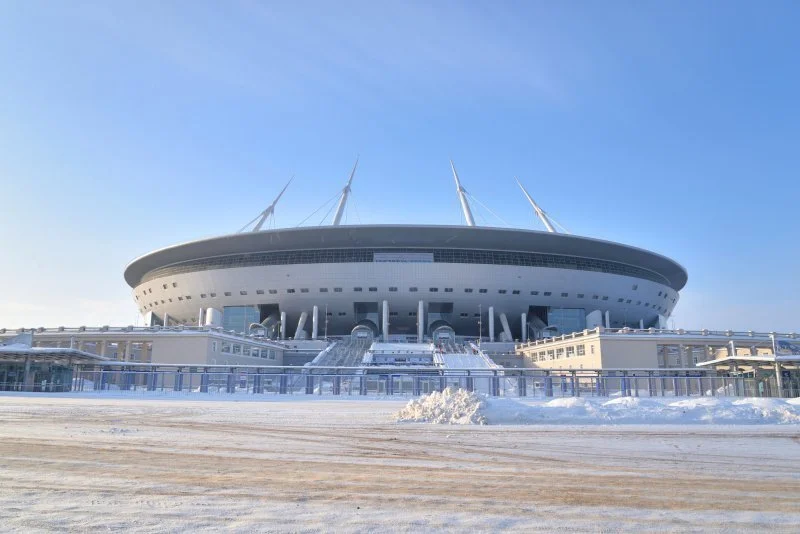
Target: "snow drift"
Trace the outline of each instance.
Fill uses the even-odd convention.
[[[800,424],[800,399],[789,400],[766,398],[719,398],[709,397],[669,399],[622,397],[612,399],[571,397],[548,400],[516,400],[508,398],[489,398],[462,390],[447,390],[412,400],[394,416],[397,422],[421,422],[443,424],[690,424]]]

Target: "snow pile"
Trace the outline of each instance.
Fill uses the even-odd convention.
[[[482,425],[488,423],[482,412],[486,405],[486,401],[474,393],[461,389],[448,388],[440,392],[434,392],[416,400],[412,400],[394,416],[397,422],[424,422],[440,424],[475,424]]]
[[[485,398],[460,390],[447,390],[442,393],[435,393],[411,402],[395,416],[397,421],[424,422],[455,424],[682,424],[800,424],[800,399],[787,400],[770,398],[724,398],[705,397],[674,399],[639,398],[635,397],[601,398],[568,397],[549,400],[517,400],[509,398]]]

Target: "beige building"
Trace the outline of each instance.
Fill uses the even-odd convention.
[[[693,368],[699,363],[727,356],[774,354],[776,343],[799,338],[797,334],[786,334],[703,330],[699,331],[645,329],[608,329],[598,327],[594,329],[516,345],[516,353],[522,356],[525,366],[546,369],[620,369]]]
[[[18,329],[12,330],[0,329],[0,340],[16,336],[24,330],[33,333],[33,347],[46,348],[70,348],[121,362],[144,363],[207,365],[250,365],[279,366],[284,364],[284,351],[289,348],[284,343],[235,334],[212,327],[112,327],[98,327]]]

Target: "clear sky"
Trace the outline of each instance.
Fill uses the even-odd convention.
[[[185,2],[151,1],[52,2],[0,0],[0,327],[133,324],[138,316],[122,273],[129,260],[151,250],[179,242],[236,231],[265,207],[293,173],[297,177],[277,209],[277,225],[293,227],[340,190],[358,153],[362,157],[346,222],[460,224],[461,218],[447,159],[453,158],[468,191],[512,226],[542,229],[512,180],[518,175],[540,204],[571,232],[644,247],[674,258],[688,269],[689,281],[674,315],[675,327],[800,331],[800,185],[800,3],[776,1],[376,2]],[[478,224],[505,225],[486,209],[474,205]]]

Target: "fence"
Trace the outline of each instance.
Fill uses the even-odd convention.
[[[280,367],[178,367],[166,369],[162,366],[143,364],[139,366],[101,367],[78,370],[73,379],[73,391],[159,394],[317,395],[330,396],[418,396],[452,387],[483,393],[490,396],[523,397],[632,396],[637,397],[686,396],[766,397],[779,396],[773,376],[724,376],[708,370],[637,370],[615,371],[504,369],[493,370],[479,369],[366,368]],[[793,397],[799,394],[796,381],[788,381],[784,386],[783,396]]]

